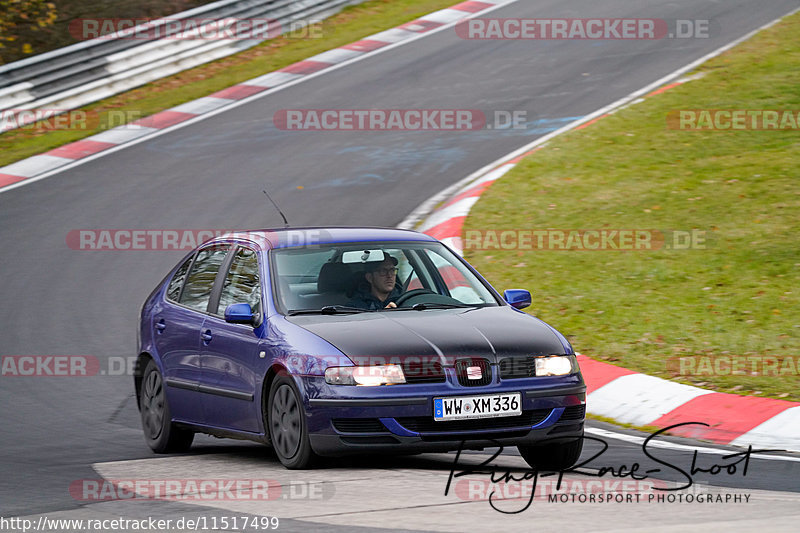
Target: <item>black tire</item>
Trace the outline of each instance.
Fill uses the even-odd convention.
[[[574,440],[559,440],[537,445],[518,445],[517,447],[521,455],[531,467],[540,471],[559,471],[568,469],[577,463],[582,451],[583,443],[583,438]]]
[[[146,367],[141,384],[140,395],[140,412],[145,439],[150,448],[156,453],[170,453],[187,451],[191,446],[194,436],[194,432],[176,426],[171,420],[171,415],[164,388],[163,379],[154,361],[150,360]]]
[[[287,469],[306,469],[311,467],[317,458],[311,447],[303,404],[296,386],[292,378],[286,375],[278,375],[271,384],[269,394],[268,409],[265,413],[265,424],[268,429],[271,445],[280,461]]]

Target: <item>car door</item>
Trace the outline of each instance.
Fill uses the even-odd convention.
[[[164,298],[154,311],[153,318],[155,344],[163,365],[165,389],[173,418],[193,422],[203,423],[204,417],[201,406],[199,387],[202,370],[200,354],[202,326],[207,316],[207,310],[216,274],[224,261],[230,246],[216,244],[202,248],[196,254],[183,263],[171,280]]]
[[[218,291],[218,295],[212,296],[209,315],[204,323],[202,333],[205,340],[201,348],[202,374],[203,406],[207,421],[212,426],[258,433],[260,410],[256,401],[259,397],[258,390],[261,384],[261,376],[257,369],[259,353],[266,348],[261,346],[261,334],[263,326],[227,323],[224,318],[225,309],[231,304],[240,303],[250,304],[255,316],[261,316],[263,307],[260,269],[257,251],[245,246],[237,246]],[[264,321],[259,317],[259,324]]]

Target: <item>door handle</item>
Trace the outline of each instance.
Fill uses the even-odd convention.
[[[201,338],[206,345],[212,341],[213,337],[211,333],[211,330],[207,330],[201,334]]]
[[[159,333],[162,333],[166,328],[166,324],[163,318],[156,323],[155,328]]]

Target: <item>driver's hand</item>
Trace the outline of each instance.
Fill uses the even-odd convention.
[[[397,308],[397,306],[394,302],[390,302],[385,308]]]

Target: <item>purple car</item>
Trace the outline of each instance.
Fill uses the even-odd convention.
[[[148,297],[141,312],[135,387],[146,441],[156,453],[188,450],[196,432],[271,444],[282,464],[289,468],[309,468],[317,457],[369,452],[418,453],[514,445],[531,466],[543,470],[562,470],[576,463],[582,450],[586,388],[572,348],[564,336],[544,322],[519,310],[531,304],[528,290],[507,290],[502,297],[463,259],[433,237],[411,231],[380,228],[302,228],[226,234],[206,242],[180,261]]]

